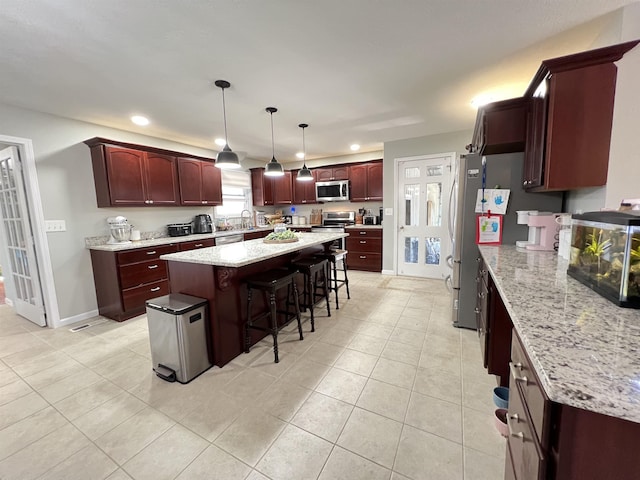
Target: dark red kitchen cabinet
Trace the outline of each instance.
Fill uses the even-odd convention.
[[[264,168],[255,168],[251,170],[252,194],[254,206],[265,206],[274,205],[273,190],[273,178],[264,175]]]
[[[292,176],[293,190],[293,203],[297,205],[300,204],[304,204],[317,203],[315,185],[315,171],[311,170],[314,180],[308,181],[298,181],[297,177],[299,170],[294,171]]]
[[[527,98],[518,98],[490,103],[478,109],[472,143],[469,147],[470,152],[488,155],[495,154],[518,152],[524,151],[526,134],[527,106]]]
[[[350,171],[348,165],[338,165],[330,167],[326,167],[314,169],[316,177],[316,181],[319,182],[337,180],[349,180]]]
[[[145,186],[145,153],[141,151],[114,147],[99,148],[99,153],[106,162],[106,181],[106,185],[107,199],[101,206],[99,198],[99,207],[117,206],[122,204],[129,205],[145,205],[147,201]],[[98,184],[95,189],[98,190]]]
[[[178,196],[178,189],[177,162],[175,157],[149,152],[145,152],[146,162],[145,168],[146,172],[146,196],[149,204],[159,206],[178,205],[179,201]]]
[[[273,200],[275,205],[290,205],[293,203],[292,180],[292,171],[285,171],[283,176],[273,178]]]
[[[370,162],[372,163],[359,164],[350,166],[350,193],[351,201],[382,201],[382,192],[383,166],[382,161]]]
[[[213,161],[205,161],[189,158],[178,158],[178,166],[180,189],[180,201],[181,205],[206,205],[213,206],[222,204],[222,194],[221,173]]]

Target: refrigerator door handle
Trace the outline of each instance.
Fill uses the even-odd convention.
[[[453,291],[452,279],[451,275],[447,275],[445,279],[444,280],[447,291],[450,293]]]
[[[448,255],[445,260],[446,263],[449,268],[453,269],[453,255]]]
[[[448,229],[451,241],[454,242],[454,232],[455,216],[457,208],[457,205],[453,205],[454,199],[454,194],[457,184],[457,169],[452,184],[449,197],[448,225]]]

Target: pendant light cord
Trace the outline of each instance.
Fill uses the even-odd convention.
[[[225,131],[225,146],[228,146],[227,128],[226,115],[226,108],[225,99],[224,88],[221,88],[222,92],[223,108],[224,131]]]
[[[273,119],[273,112],[270,112],[271,124],[272,143],[272,158],[276,159],[275,158],[275,149],[274,138]]]
[[[302,130],[303,134],[303,168],[306,168],[306,153],[305,134],[305,129],[303,126]]]

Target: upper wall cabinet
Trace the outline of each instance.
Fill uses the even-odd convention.
[[[528,104],[523,186],[530,191],[568,190],[606,185],[607,176],[617,69],[614,63],[640,41],[635,41],[544,61],[525,93]]]
[[[479,108],[478,110],[472,142],[467,148],[471,153],[477,153],[486,155],[517,152],[523,151],[525,147],[527,108],[527,98],[517,98],[492,103]]]
[[[310,170],[314,179],[311,181],[297,181],[299,170],[292,171],[293,175],[292,184],[293,182],[293,202],[295,205],[306,204],[312,204],[317,203],[315,184],[315,170]]]
[[[211,160],[182,154],[177,152],[98,138],[94,138],[83,142],[90,147],[98,207],[205,205],[214,205],[221,204],[221,178]],[[179,179],[179,163],[191,162],[188,167],[181,169],[185,178]],[[180,192],[185,193],[185,198],[181,198]],[[200,201],[195,204],[196,196]]]
[[[213,206],[222,205],[221,170],[215,166],[214,161],[206,161],[190,158],[180,157],[178,160],[178,167],[180,194],[180,204],[194,206],[200,205]]]
[[[350,180],[351,184],[350,191],[351,201],[382,201],[383,181],[383,165],[381,160],[378,161],[350,166]]]
[[[273,199],[275,205],[291,205],[293,202],[292,179],[292,171],[285,171],[283,176],[274,177],[273,182]]]
[[[252,168],[251,172],[252,194],[254,206],[269,206],[274,205],[273,192],[273,178],[264,175],[264,168]]]
[[[318,168],[314,169],[316,181],[319,182],[337,180],[350,180],[350,170],[348,165],[335,165],[337,166]]]

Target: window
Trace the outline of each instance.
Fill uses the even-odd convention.
[[[240,217],[242,211],[246,209],[251,211],[252,207],[251,178],[250,172],[246,171],[230,170],[222,170],[222,193],[223,205],[215,207],[215,213],[216,217]]]

